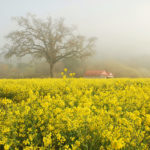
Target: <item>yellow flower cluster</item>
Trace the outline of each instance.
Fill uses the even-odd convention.
[[[64,68],[64,72],[61,72],[61,74],[63,78],[63,79],[71,77],[69,78],[72,78],[77,74],[73,73],[68,73],[68,69],[66,68]]]
[[[43,150],[47,149],[78,150],[120,150],[118,149],[127,150],[150,150],[150,79],[84,79],[66,78],[64,79],[19,79],[15,80],[11,79],[4,79],[0,80],[0,148],[13,150],[17,149],[34,150],[39,149]]]

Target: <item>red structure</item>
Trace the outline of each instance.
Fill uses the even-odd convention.
[[[112,73],[111,72],[107,72],[104,70],[89,70],[87,71],[86,71],[84,75],[85,77],[94,78],[113,78],[114,77]]]

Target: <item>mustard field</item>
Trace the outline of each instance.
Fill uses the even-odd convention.
[[[102,150],[150,150],[150,79],[85,79],[65,78],[63,79],[1,79],[0,82],[0,149],[13,150],[21,149],[30,150],[56,150]]]

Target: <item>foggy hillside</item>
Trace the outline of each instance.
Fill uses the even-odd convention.
[[[42,19],[50,15],[53,19],[57,19],[63,17],[67,26],[75,26],[78,33],[87,37],[97,37],[96,46],[94,55],[86,60],[81,60],[83,61],[76,60],[70,63],[70,60],[64,61],[59,62],[55,68],[56,76],[61,71],[63,67],[70,67],[70,70],[73,71],[78,72],[79,76],[83,76],[84,72],[89,69],[102,70],[106,70],[111,72],[117,77],[150,77],[150,29],[149,31],[150,23],[149,19],[150,15],[150,1],[146,0],[131,0],[133,1],[128,0],[124,1],[116,0],[112,1],[112,0],[105,1],[101,0],[82,0],[84,1],[76,0],[72,0],[68,1],[64,0],[59,1],[59,0],[52,1],[46,0],[42,2],[38,0],[25,1],[21,2],[19,0],[15,0],[11,2],[7,0],[0,3],[0,17],[1,21],[0,28],[0,52],[4,52],[3,47],[7,41],[5,38],[6,35],[11,32],[18,29],[18,26],[13,22],[11,18],[17,16],[26,16],[27,13],[35,14]],[[38,76],[38,73],[43,76],[47,76],[48,72],[48,67],[43,60],[37,60],[33,59],[29,56],[22,58],[18,58],[14,57],[7,60],[0,56],[0,62],[2,69],[0,67],[1,77],[5,77],[5,75],[12,73],[14,77],[16,73],[17,75],[22,74],[22,76]],[[72,67],[68,65],[72,63]],[[46,69],[41,70],[40,67]],[[3,66],[5,63],[5,67]]]

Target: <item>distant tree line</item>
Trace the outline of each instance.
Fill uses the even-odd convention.
[[[74,72],[76,73],[76,77],[84,77],[84,72],[87,70],[105,70],[113,73],[115,77],[150,77],[150,69],[139,68],[135,68],[126,64],[124,64],[118,61],[112,60],[100,60],[100,61],[92,59],[92,61],[90,60],[83,60],[74,58],[70,59],[72,58],[68,59],[66,59],[62,61],[59,61],[55,66],[53,72],[54,70],[54,76],[57,77],[61,77],[61,72],[62,72],[64,68],[68,68],[69,73],[70,72]],[[44,78],[49,77],[49,65],[45,61],[41,61],[39,62],[23,62],[25,63],[19,62],[15,65],[8,63],[4,63],[0,62],[0,78]]]

